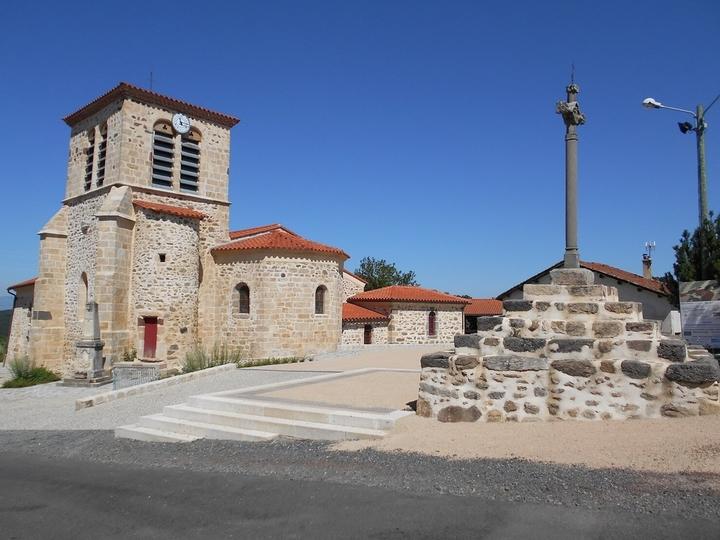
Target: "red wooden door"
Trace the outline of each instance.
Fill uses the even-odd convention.
[[[364,328],[364,344],[371,344],[372,342],[372,326],[370,325],[365,325]]]
[[[431,336],[436,336],[436,313],[433,311],[431,311],[428,316],[428,335]]]
[[[144,349],[143,358],[155,358],[157,343],[157,335],[158,317],[144,317]]]

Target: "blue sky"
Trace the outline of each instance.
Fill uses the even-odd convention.
[[[347,267],[354,269],[362,256],[386,258],[405,270],[415,270],[422,285],[463,294],[491,297],[562,258],[564,243],[563,123],[553,108],[563,95],[573,61],[587,124],[580,128],[580,256],[640,273],[644,241],[656,241],[655,274],[671,270],[674,245],[683,229],[697,225],[695,137],[678,132],[679,113],[646,110],[639,105],[647,95],[683,109],[711,101],[720,90],[720,4],[711,1],[655,2],[419,2],[415,1],[325,2],[81,2],[15,3],[4,7],[0,36],[0,99],[4,197],[0,224],[4,236],[0,283],[4,286],[36,274],[37,231],[58,208],[64,191],[69,129],[60,119],[123,80],[146,87],[153,70],[155,90],[242,118],[232,133],[231,166],[232,228],[279,222],[312,239],[341,247],[353,256]],[[710,208],[718,210],[720,162],[720,104],[708,114],[707,151]]]

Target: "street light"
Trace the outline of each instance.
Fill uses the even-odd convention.
[[[710,104],[705,110],[702,105],[698,105],[695,112],[685,109],[668,106],[650,97],[643,100],[642,105],[647,108],[652,109],[667,109],[681,112],[689,114],[694,117],[695,123],[685,122],[679,122],[678,126],[683,135],[693,130],[696,134],[698,171],[699,215],[699,224],[702,231],[703,222],[708,218],[707,195],[707,185],[705,161],[704,136],[705,130],[708,126],[704,119],[706,112],[719,100],[720,96],[719,94]]]

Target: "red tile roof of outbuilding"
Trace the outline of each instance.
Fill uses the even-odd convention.
[[[473,298],[470,304],[465,307],[464,314],[472,316],[501,315],[503,311],[502,302],[495,299],[485,299]]]
[[[34,285],[36,281],[39,278],[35,277],[15,284],[8,287],[7,288],[8,292],[10,290],[16,290],[16,289],[28,286]]]
[[[262,250],[303,251],[326,253],[334,255],[338,255],[346,259],[350,257],[343,250],[330,246],[309,240],[287,231],[281,228],[276,228],[268,232],[247,238],[243,238],[224,244],[214,247],[212,251]]]
[[[663,282],[653,279],[649,279],[639,275],[614,267],[601,263],[580,261],[581,267],[612,277],[619,280],[628,282],[632,284],[652,291],[662,295],[666,295],[670,294],[667,288]]]
[[[161,213],[193,219],[204,219],[208,216],[201,212],[192,209],[174,206],[142,200],[134,200],[133,202],[134,206],[155,211]]]
[[[72,126],[102,109],[118,99],[134,99],[140,102],[156,105],[171,111],[183,112],[189,116],[211,122],[227,128],[231,128],[238,123],[239,119],[226,114],[217,112],[148,90],[133,85],[125,82],[120,82],[117,86],[78,110],[63,118],[67,125]]]
[[[469,304],[470,300],[429,289],[413,286],[405,286],[395,285],[360,293],[348,298],[348,302],[385,301],[419,302],[430,303],[440,303]]]
[[[342,308],[342,320],[345,322],[374,321],[386,321],[390,318],[385,315],[363,307],[347,303],[343,303]]]

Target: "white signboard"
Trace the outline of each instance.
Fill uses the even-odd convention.
[[[688,343],[704,346],[709,349],[720,349],[720,282],[712,280],[707,281],[680,282],[680,302],[683,336]]]

